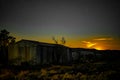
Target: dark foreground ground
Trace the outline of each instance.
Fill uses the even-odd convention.
[[[42,66],[38,65],[34,66],[28,66],[30,65],[26,66],[1,66],[0,71],[0,80],[119,80],[120,78],[120,66],[119,62],[108,62],[110,63],[103,62],[99,62],[93,63],[87,62],[89,63],[81,63],[69,65],[46,65]]]

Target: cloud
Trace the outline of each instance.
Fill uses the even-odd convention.
[[[85,47],[90,48],[96,45],[97,43],[86,41],[81,41],[87,46]]]
[[[93,39],[96,40],[100,41],[107,40],[113,40],[113,38],[96,38],[98,39]]]

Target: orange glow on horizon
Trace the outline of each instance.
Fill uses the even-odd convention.
[[[101,47],[95,47],[96,50],[105,50]]]
[[[65,37],[66,43],[62,45],[68,46],[66,47],[77,48],[86,48],[93,49],[93,48],[97,50],[109,50],[107,49],[114,50],[120,50],[120,38],[116,38],[112,37],[111,38],[107,37],[101,37],[103,38],[95,37],[90,37],[86,38],[76,37],[78,38],[74,37],[76,38],[71,37],[73,38],[69,37]],[[15,34],[11,34],[16,37],[16,41],[18,41],[22,39],[35,40],[36,41],[48,43],[52,43],[55,44],[54,41],[53,41],[51,36],[46,36],[48,37],[44,36],[39,36],[41,37],[33,36],[23,36]],[[61,37],[57,36],[59,37],[54,37],[58,40],[58,44],[62,44],[61,41]]]

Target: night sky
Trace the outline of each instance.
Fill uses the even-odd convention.
[[[60,40],[62,36],[66,39],[66,46],[75,47],[93,48],[98,49],[120,49],[120,3],[114,0],[113,1],[107,0],[1,0],[0,3],[0,30],[2,29],[6,29],[19,40],[22,39],[27,39],[40,41],[44,42],[55,43],[52,39],[53,35],[57,40],[60,45]]]

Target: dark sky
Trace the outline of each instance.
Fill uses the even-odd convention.
[[[113,1],[107,0],[1,0],[0,3],[0,29],[4,29],[4,28],[13,33],[17,35],[24,36],[22,35],[30,36],[34,36],[38,37],[43,36],[63,36],[68,37],[66,36],[72,37],[72,38],[81,36],[82,37],[87,37],[99,35],[114,37],[116,37],[114,36],[120,37],[120,29],[119,31],[120,23],[120,3],[114,0]]]

